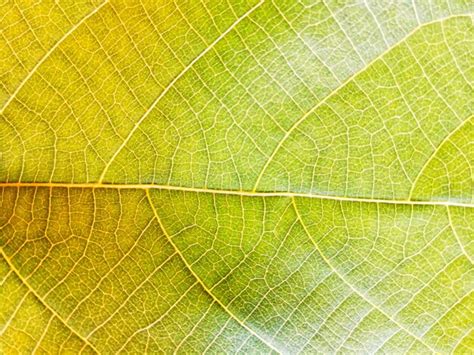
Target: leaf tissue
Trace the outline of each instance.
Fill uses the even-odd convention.
[[[0,352],[5,354],[54,353],[210,353],[325,353],[451,353],[474,353],[474,2],[467,0],[226,0],[178,0],[174,1],[90,0],[39,1],[6,0],[0,6]]]

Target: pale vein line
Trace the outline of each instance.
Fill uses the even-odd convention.
[[[340,309],[354,294],[355,293],[351,291],[351,292],[344,296],[344,298],[339,302],[333,302],[330,306],[334,305],[330,311],[330,312],[321,317],[322,322],[315,328],[310,325],[312,332],[310,335],[300,347],[303,351],[309,346],[313,348],[315,347],[311,343],[314,338],[318,335],[323,327],[331,328],[327,324],[332,318],[339,308]]]
[[[2,114],[6,108],[13,100],[24,86],[38,69],[51,55],[71,34],[87,20],[99,11],[104,5],[108,3],[108,0],[106,0],[97,7],[83,18],[66,32],[49,50],[37,63],[23,80],[6,102],[0,110],[0,114]]]
[[[214,336],[213,338],[202,352],[202,354],[207,354],[209,350],[214,344],[216,340],[220,337],[223,331],[227,328],[228,324],[233,319],[230,315],[229,317],[222,327],[221,328]],[[234,352],[237,353],[239,352]]]
[[[264,0],[262,0],[241,16],[226,30],[222,33],[204,50],[185,67],[165,88],[154,101],[147,110],[135,124],[121,145],[115,151],[103,170],[99,178],[99,183],[102,182],[108,170],[115,159],[122,150],[125,147],[141,124],[166,94],[175,84],[178,80],[190,70],[196,62],[200,60],[204,56],[212,49],[230,32],[243,20],[263,4]]]
[[[458,347],[461,345],[465,346],[462,343],[467,337],[471,335],[472,331],[474,328],[474,326],[471,326],[459,339],[453,346],[452,348],[452,352],[453,354],[462,353],[459,351],[457,351]]]
[[[419,24],[421,23],[418,13],[417,7],[415,1],[416,0],[412,0],[412,3],[415,16],[417,23]]]
[[[325,262],[342,281],[356,294],[391,321],[401,329],[405,331],[424,345],[432,351],[435,352],[429,345],[424,342],[422,338],[411,332],[410,330],[400,323],[392,316],[386,312],[376,304],[360,291],[353,286],[350,282],[348,282],[344,275],[339,272],[333,265],[332,263],[321,250],[316,242],[313,238],[306,226],[301,216],[297,207],[295,199],[293,197],[292,202],[298,219],[305,232]]]
[[[79,189],[128,189],[147,190],[152,189],[196,193],[206,193],[220,195],[224,195],[254,197],[300,197],[347,202],[388,204],[397,205],[424,206],[446,206],[474,208],[474,203],[458,201],[448,200],[431,201],[427,200],[401,200],[379,199],[356,197],[347,197],[301,192],[274,192],[215,189],[209,188],[187,187],[153,184],[116,184],[88,183],[34,182],[30,183],[26,182],[14,182],[10,183],[6,182],[0,182],[0,188],[25,188],[32,187],[49,188],[54,187],[58,188]]]
[[[197,279],[188,289],[184,291],[174,303],[174,304],[169,307],[164,313],[151,323],[144,327],[136,330],[122,345],[115,353],[121,353],[126,347],[136,336],[144,331],[147,331],[152,328],[157,324],[161,322],[164,318],[168,317],[173,310],[180,305],[180,302],[187,297],[189,293],[193,290],[198,283]]]
[[[445,317],[459,305],[461,305],[466,299],[467,298],[471,296],[474,291],[472,290],[467,293],[461,297],[444,311],[432,325],[428,329],[424,331],[424,335],[429,333],[434,327],[438,325],[442,327],[442,324],[440,323],[444,318]],[[469,308],[465,306],[467,312],[469,312]]]
[[[329,272],[325,275],[321,281],[317,282],[305,296],[300,299],[297,305],[293,307],[291,311],[288,315],[280,325],[278,329],[275,332],[275,337],[279,335],[284,327],[288,324],[290,320],[294,315],[297,312],[301,313],[300,307],[309,299],[314,296],[315,292],[319,287],[324,285],[328,278],[334,273],[329,268]],[[327,316],[316,330],[316,334],[319,329],[326,321],[328,318]],[[312,337],[306,340],[308,341],[300,348],[304,348],[307,343],[311,341]],[[345,297],[341,303],[346,299]],[[333,312],[331,311],[328,316]]]
[[[98,330],[102,328],[116,316],[128,303],[130,299],[135,296],[136,292],[142,289],[143,285],[150,282],[151,278],[158,272],[168,263],[175,257],[176,253],[173,253],[164,260],[149,273],[127,296],[113,312],[109,314],[105,320],[102,320],[100,324],[96,324],[94,328],[87,333],[87,339],[91,338]]]
[[[365,6],[368,10],[376,25],[377,29],[378,29],[385,44],[387,48],[390,47],[389,43],[382,29],[381,25],[377,19],[376,15],[375,15],[370,6],[367,0],[364,0],[364,4]]]
[[[380,351],[388,342],[398,334],[402,333],[400,332],[405,332],[401,329],[399,329],[399,330],[390,335],[389,337],[385,339],[385,341],[378,346],[373,352],[370,353],[374,354],[378,354],[385,353],[385,352]],[[412,343],[405,343],[407,349],[411,349],[411,348],[416,341],[417,340],[413,338],[411,342]],[[405,352],[408,353],[409,353],[409,351]]]
[[[462,252],[467,258],[470,262],[472,265],[474,262],[474,261],[465,249],[457,232],[454,224],[453,221],[449,207],[449,206],[446,207],[447,213],[447,215],[449,223],[450,228],[452,231],[456,240],[459,245]]]
[[[417,185],[418,181],[424,174],[425,169],[427,168],[433,159],[437,156],[439,152],[447,142],[449,142],[452,137],[469,122],[474,116],[470,116],[470,117],[463,121],[453,130],[438,144],[436,148],[430,156],[425,162],[419,171],[417,175],[412,184],[409,195],[409,199],[411,198]]]
[[[349,328],[350,330],[347,335],[345,335],[338,347],[336,349],[334,353],[337,354],[343,353],[344,351],[340,350],[345,348],[345,351],[348,351],[351,347],[347,348],[347,342],[352,338],[363,322],[373,314],[374,310],[375,309],[370,309],[363,315],[357,321],[352,329]],[[383,343],[385,343],[385,340],[383,340]]]
[[[211,303],[210,303],[205,312],[201,314],[200,319],[197,321],[193,327],[188,333],[176,346],[173,352],[174,355],[176,355],[181,354],[180,349],[188,340],[199,327],[204,320],[205,320],[215,303],[213,302]],[[198,282],[196,281],[195,285]]]
[[[0,337],[4,336],[3,335],[7,330],[12,322],[16,317],[16,316],[23,304],[25,300],[29,295],[30,294],[29,292],[25,292],[25,293],[21,299],[16,306],[14,310],[6,322],[3,318],[2,321],[2,327],[0,330]]]
[[[130,257],[130,254],[138,248],[138,244],[141,240],[143,236],[148,230],[149,226],[150,226],[153,219],[151,219],[143,229],[139,236],[135,240],[133,244],[128,249],[121,257],[114,266],[109,269],[96,283],[96,284],[86,295],[82,296],[82,300],[78,302],[72,311],[70,311],[69,315],[65,320],[69,321],[76,311],[81,307],[83,303],[87,302],[91,296],[95,291],[101,287],[102,283],[106,281],[109,276],[114,273],[115,269],[120,267],[125,259]],[[122,206],[120,203],[119,205],[121,208]]]
[[[43,306],[62,322],[63,325],[67,328],[75,335],[93,349],[96,353],[100,352],[95,348],[93,344],[91,343],[75,330],[67,323],[64,320],[58,313],[45,302],[42,298],[31,286],[21,275],[20,273],[2,249],[0,247],[0,253],[3,257],[10,268],[21,281]]]
[[[49,320],[41,335],[36,344],[34,348],[31,352],[31,354],[37,354],[39,351],[40,346],[41,348],[41,343],[42,343],[49,329],[54,318],[54,315],[52,315]],[[86,342],[85,344],[87,344]]]
[[[365,65],[364,67],[357,71],[345,80],[340,86],[336,88],[308,111],[299,119],[295,121],[277,145],[263,167],[256,180],[253,191],[256,191],[268,167],[273,160],[277,153],[292,133],[303,121],[331,98],[335,95],[360,74],[364,72],[369,67],[383,57],[389,52],[404,43],[408,38],[421,29],[430,25],[443,22],[453,18],[465,17],[468,15],[454,15],[428,22],[416,27],[405,35],[404,37],[391,47],[389,47]]]
[[[222,303],[219,299],[215,297],[201,279],[194,271],[174,242],[164,227],[155,207],[152,201],[148,188],[146,191],[146,195],[155,217],[163,233],[166,237],[177,253],[180,257],[187,268],[193,276],[205,291],[222,309],[245,329],[251,334],[257,338],[271,349],[279,353],[281,352],[273,345],[253,330],[236,316],[234,313],[229,310],[227,306]]]

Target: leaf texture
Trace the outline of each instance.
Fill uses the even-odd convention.
[[[474,144],[474,5],[468,1],[254,1],[114,1],[16,2],[2,3],[0,79],[0,352],[5,353],[467,353],[474,351]]]

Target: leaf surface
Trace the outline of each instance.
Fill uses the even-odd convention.
[[[474,190],[473,177],[474,155],[474,41],[473,6],[469,2],[247,1],[144,2],[123,1],[21,4],[2,4],[0,78],[0,249],[0,348],[1,352],[170,353],[288,353],[309,352],[468,353],[474,351]]]

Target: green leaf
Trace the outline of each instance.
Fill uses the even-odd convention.
[[[246,1],[81,1],[70,2],[8,2],[1,5],[0,113],[0,352],[5,353],[175,353],[376,353],[470,353],[474,351],[474,142],[474,7],[471,1]]]

